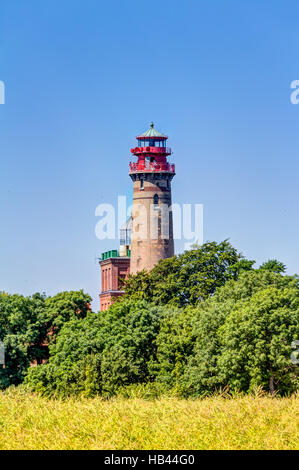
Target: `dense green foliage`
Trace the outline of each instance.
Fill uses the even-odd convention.
[[[3,341],[5,352],[5,368],[0,368],[0,389],[4,389],[10,385],[18,385],[23,379],[31,362],[42,360],[45,356],[45,352],[41,346],[45,337],[47,332],[46,323],[44,315],[44,308],[45,298],[38,294],[34,295],[31,299],[18,295],[9,295],[4,293],[0,293],[0,340]]]
[[[194,305],[214,294],[216,288],[222,286],[228,280],[237,278],[240,270],[251,268],[255,261],[242,260],[242,255],[235,250],[227,240],[218,244],[215,242],[208,242],[198,249],[193,249],[182,254],[169,259],[163,260],[149,272],[143,271],[133,276],[129,276],[125,284],[126,297],[132,299],[143,299],[161,305],[169,304],[181,307],[188,305]]]
[[[298,370],[291,360],[291,343],[299,337],[299,282],[297,276],[284,276],[285,266],[276,260],[269,260],[257,269],[253,269],[254,262],[245,259],[226,241],[222,243],[208,243],[183,254],[161,262],[149,273],[143,272],[129,278],[126,285],[126,295],[105,311],[97,314],[90,311],[90,298],[82,292],[61,293],[51,299],[36,295],[31,298],[1,294],[0,299],[0,333],[7,347],[6,369],[1,372],[1,388],[21,383],[25,376],[25,387],[48,396],[65,396],[79,394],[87,397],[99,394],[107,397],[117,394],[128,396],[135,392],[152,398],[164,393],[188,397],[204,396],[225,388],[234,392],[248,392],[260,387],[272,393],[290,394],[299,388]],[[28,367],[34,361],[39,363],[49,355],[47,362],[36,367]]]
[[[149,362],[154,353],[155,343],[161,316],[160,309],[149,304],[144,301],[124,301],[113,305],[109,310],[99,315],[90,312],[84,320],[73,320],[65,324],[58,336],[56,343],[50,346],[50,358],[48,363],[39,367],[30,369],[27,380],[34,388],[47,394],[67,395],[73,393],[82,393],[87,396],[100,392],[106,395],[111,395],[120,387],[134,383],[141,383],[150,380]]]
[[[48,344],[54,342],[61,329],[62,326],[73,318],[83,318],[86,314],[90,307],[91,297],[80,291],[78,292],[65,292],[57,295],[51,298],[46,298],[44,295],[36,294],[31,297],[25,297],[18,295],[11,295],[4,293],[0,293],[0,341],[3,341],[5,350],[5,368],[0,368],[0,390],[12,385],[17,385],[22,382],[30,364],[35,363],[39,364],[48,358],[49,354],[48,349]]]
[[[296,390],[298,383],[295,369],[290,360],[292,339],[299,335],[299,311],[298,307],[299,295],[298,281],[294,278],[263,270],[258,270],[241,274],[239,281],[231,281],[216,292],[215,296],[199,306],[195,317],[193,334],[196,338],[193,353],[189,360],[181,381],[186,393],[195,396],[209,393],[216,389],[228,386],[232,389],[244,391],[248,391],[256,386],[261,386],[270,391],[287,392],[284,383],[288,383],[290,392]]]

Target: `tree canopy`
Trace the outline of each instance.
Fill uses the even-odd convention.
[[[124,297],[99,315],[90,313],[82,320],[74,319],[64,325],[50,351],[49,364],[29,371],[26,383],[34,389],[47,394],[59,394],[81,393],[89,395],[98,393],[109,396],[140,385],[185,396],[204,396],[226,387],[233,391],[247,392],[259,386],[272,393],[290,393],[298,388],[297,371],[290,359],[292,342],[299,337],[299,312],[298,308],[299,290],[298,278],[278,273],[276,263],[265,269],[253,269],[253,262],[236,256],[234,263],[222,268],[222,284],[216,287],[207,279],[187,283],[186,292],[182,283],[179,298],[177,289],[167,291],[161,302],[157,300],[162,294],[158,286],[158,272],[161,282],[165,283],[165,274],[172,276],[176,259],[166,260],[160,263],[155,273],[157,286],[153,287],[149,282],[151,274],[143,272],[130,279],[131,289],[135,281],[140,286],[145,278],[145,291],[127,292]],[[192,250],[190,257],[184,254],[179,262],[179,270],[198,259],[202,260],[202,252]],[[215,276],[215,263],[213,260],[210,272],[211,279],[220,283],[220,277]],[[189,302],[191,288],[196,289],[196,301]],[[202,296],[197,297],[198,293],[210,285],[210,293]],[[216,259],[214,243],[210,248]],[[221,245],[219,258],[224,249]],[[206,254],[207,260],[212,257]]]
[[[254,263],[254,261],[245,260],[242,255],[226,240],[220,243],[212,242],[205,243],[199,248],[190,250],[169,259],[162,260],[149,272],[143,271],[129,278],[125,283],[126,298],[142,299],[162,305],[171,304],[179,307],[183,307],[189,305],[194,305],[214,294],[215,290],[229,280],[237,278],[241,270],[250,269]]]
[[[257,270],[241,274],[239,281],[231,281],[217,291],[213,297],[198,307],[194,325],[193,336],[195,336],[194,351],[190,357],[181,381],[187,394],[198,396],[203,395],[227,386],[234,390],[248,391],[256,386],[261,386],[266,390],[274,392],[270,380],[272,376],[275,390],[286,393],[287,387],[283,384],[289,382],[289,391],[294,391],[298,385],[294,375],[296,371],[290,361],[291,343],[299,334],[299,312],[296,306],[299,298],[298,280],[293,277],[285,276],[266,270]],[[272,363],[274,344],[280,360]],[[278,368],[274,373],[274,363]],[[268,304],[264,301],[268,299]]]
[[[63,292],[52,297],[36,294],[30,297],[0,293],[0,340],[4,341],[6,352],[6,367],[0,370],[0,388],[23,383],[31,390],[50,396],[67,396],[75,394],[86,396],[100,395],[108,397],[121,393],[127,396],[138,388],[151,397],[161,393],[173,393],[186,397],[205,396],[224,388],[245,393],[260,387],[273,394],[290,394],[298,389],[298,366],[291,359],[292,343],[299,338],[299,276],[285,276],[285,266],[277,260],[269,260],[254,270],[254,261],[246,259],[225,240],[221,243],[212,242],[161,262],[150,272],[142,272],[130,277],[126,283],[126,294],[106,311],[93,313],[90,306],[91,297],[83,292]]]
[[[73,318],[81,318],[85,316],[90,307],[91,297],[80,291],[78,292],[63,292],[54,297],[46,298],[46,295],[35,294],[31,297],[26,297],[19,295],[11,295],[4,293],[0,293],[0,340],[3,341],[5,350],[5,368],[0,369],[0,390],[12,385],[17,385],[22,382],[31,364],[39,364],[48,359],[49,356],[48,345],[54,342],[64,323],[69,321]]]

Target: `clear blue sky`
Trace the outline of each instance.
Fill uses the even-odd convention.
[[[52,295],[63,290],[84,289],[96,299],[99,292],[99,270],[95,259],[101,252],[117,246],[108,241],[100,242],[95,235],[95,207],[102,202],[115,202],[118,194],[131,195],[131,182],[128,176],[130,150],[138,133],[147,129],[151,120],[155,121],[157,129],[169,135],[178,174],[173,183],[173,198],[176,203],[204,203],[204,239],[220,241],[227,238],[248,257],[260,263],[269,258],[277,258],[287,264],[289,273],[299,272],[298,233],[298,190],[299,107],[290,103],[290,83],[299,78],[299,56],[298,1],[257,0],[153,1],[118,0],[113,2],[95,0],[2,0],[0,10],[0,79],[6,83],[6,104],[0,106],[0,152],[1,158],[0,191],[1,228],[0,233],[0,290],[28,295],[40,290]],[[176,251],[183,249],[178,242]]]

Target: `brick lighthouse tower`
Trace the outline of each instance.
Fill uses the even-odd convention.
[[[107,310],[116,299],[124,294],[123,288],[120,281],[126,279],[129,274],[135,274],[143,269],[150,270],[162,259],[174,256],[173,223],[171,205],[171,182],[175,174],[175,166],[167,161],[167,157],[171,154],[171,149],[166,146],[168,137],[156,131],[153,123],[148,131],[137,137],[138,147],[131,149],[131,153],[137,157],[137,162],[130,163],[130,176],[133,181],[133,202],[132,217],[120,228],[120,245],[119,250],[115,249],[103,253],[99,261],[101,272],[100,311]]]
[[[175,166],[169,163],[167,158],[171,153],[171,149],[166,146],[168,137],[158,132],[152,123],[148,131],[137,137],[138,146],[130,151],[137,157],[137,162],[130,164],[130,176],[133,182],[132,238],[131,243],[131,252],[130,273],[134,274],[144,269],[150,270],[162,259],[174,256],[173,223],[171,207],[172,202],[171,193],[171,182],[175,174]]]

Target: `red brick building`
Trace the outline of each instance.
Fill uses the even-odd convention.
[[[111,257],[107,257],[105,260],[106,253],[102,255],[102,260],[100,260],[101,272],[101,282],[100,305],[100,311],[107,310],[113,301],[124,293],[120,288],[120,280],[125,279],[128,275],[130,271],[130,257],[119,257],[118,252],[114,252]]]

